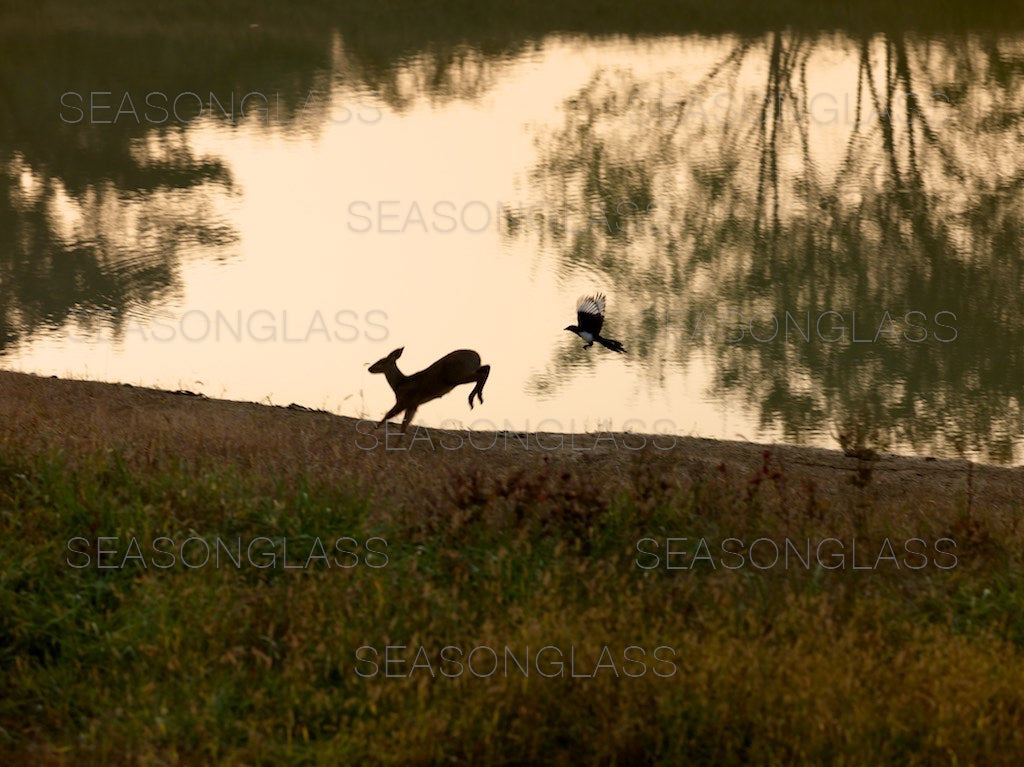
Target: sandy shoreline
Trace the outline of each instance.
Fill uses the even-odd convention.
[[[116,449],[133,461],[166,454],[225,461],[272,472],[292,465],[337,478],[347,477],[377,493],[412,492],[422,472],[457,471],[499,474],[561,464],[592,474],[613,489],[616,477],[642,463],[665,475],[704,475],[718,471],[755,478],[781,474],[792,485],[813,486],[823,497],[859,494],[872,500],[909,504],[922,511],[954,504],[1024,510],[1024,468],[1007,468],[956,460],[881,454],[870,462],[824,448],[758,444],[692,437],[611,433],[584,434],[463,432],[413,426],[404,438],[394,424],[389,430],[372,428],[368,421],[297,407],[222,400],[127,385],[44,377],[0,370],[0,442],[35,450],[58,450],[71,455]]]

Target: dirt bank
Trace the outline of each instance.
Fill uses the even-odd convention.
[[[615,491],[619,478],[642,467],[652,481],[723,472],[747,483],[783,478],[788,487],[814,491],[819,498],[852,498],[911,507],[920,512],[958,505],[1014,511],[1024,509],[1024,469],[883,454],[869,461],[845,456],[837,450],[691,438],[612,433],[567,435],[460,432],[420,428],[403,438],[394,427],[386,433],[367,422],[317,411],[222,400],[116,384],[50,378],[0,371],[0,446],[33,451],[58,450],[72,457],[112,449],[122,451],[130,462],[144,462],[169,455],[237,464],[241,468],[283,473],[297,467],[362,486],[377,496],[415,500],[425,484],[441,476],[479,473],[496,476],[536,469],[574,468]]]

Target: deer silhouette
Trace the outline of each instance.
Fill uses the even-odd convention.
[[[469,405],[472,410],[474,395],[483,403],[482,391],[490,371],[490,365],[481,365],[481,357],[476,351],[464,349],[451,352],[421,371],[407,376],[398,369],[397,361],[404,350],[403,346],[369,366],[369,373],[384,374],[396,397],[396,403],[384,416],[376,427],[380,428],[388,420],[404,410],[405,414],[401,429],[404,433],[420,405],[444,395],[458,385],[475,382],[475,386],[469,395]]]

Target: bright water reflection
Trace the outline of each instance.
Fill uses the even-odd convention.
[[[1020,314],[1024,105],[1024,37],[988,35],[784,33],[625,37],[557,37],[493,54],[471,46],[405,56],[374,68],[350,52],[337,29],[316,44],[283,45],[276,70],[255,56],[237,73],[200,74],[139,44],[118,46],[118,64],[108,64],[99,49],[78,51],[87,66],[40,64],[34,79],[13,89],[6,109],[0,183],[0,343],[6,368],[201,391],[214,396],[323,407],[340,413],[378,417],[392,404],[390,390],[364,366],[400,345],[406,373],[457,347],[474,347],[492,367],[485,407],[471,413],[458,395],[421,408],[418,422],[558,430],[627,429],[836,446],[835,435],[860,428],[897,451],[1023,463],[1024,322]],[[578,294],[601,290],[609,296],[607,330],[630,350],[624,357],[590,349],[566,332]]]

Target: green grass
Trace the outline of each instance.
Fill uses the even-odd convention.
[[[0,752],[8,763],[372,763],[833,764],[917,763],[1008,764],[1023,745],[1019,723],[1024,697],[1024,598],[1017,567],[1018,540],[982,511],[923,521],[913,514],[872,507],[859,519],[793,496],[776,485],[720,476],[667,484],[642,463],[614,495],[605,494],[576,469],[558,467],[491,480],[477,471],[454,470],[411,503],[385,503],[300,470],[284,472],[285,480],[223,461],[158,458],[142,464],[111,450],[84,456],[20,452],[7,445],[0,457],[0,665],[5,693],[0,704]],[[956,568],[865,571],[637,568],[636,540],[645,537],[822,537],[828,535],[876,544],[885,538],[953,536],[958,542]],[[359,547],[357,567],[168,567],[139,566],[73,568],[85,558],[67,550],[69,538],[106,536],[147,542],[163,534],[173,539],[264,536],[304,547],[343,536],[386,539],[388,563]],[[579,672],[591,672],[604,645],[621,675],[605,669],[592,678],[510,674],[442,676],[439,651],[445,646],[511,648],[517,657],[546,645],[575,650]],[[434,672],[419,667],[408,678],[360,677],[356,649],[403,644],[406,671],[423,645]],[[646,673],[627,679],[621,652],[631,644],[648,650]],[[676,673],[659,678],[649,654],[660,644],[675,649]]]

